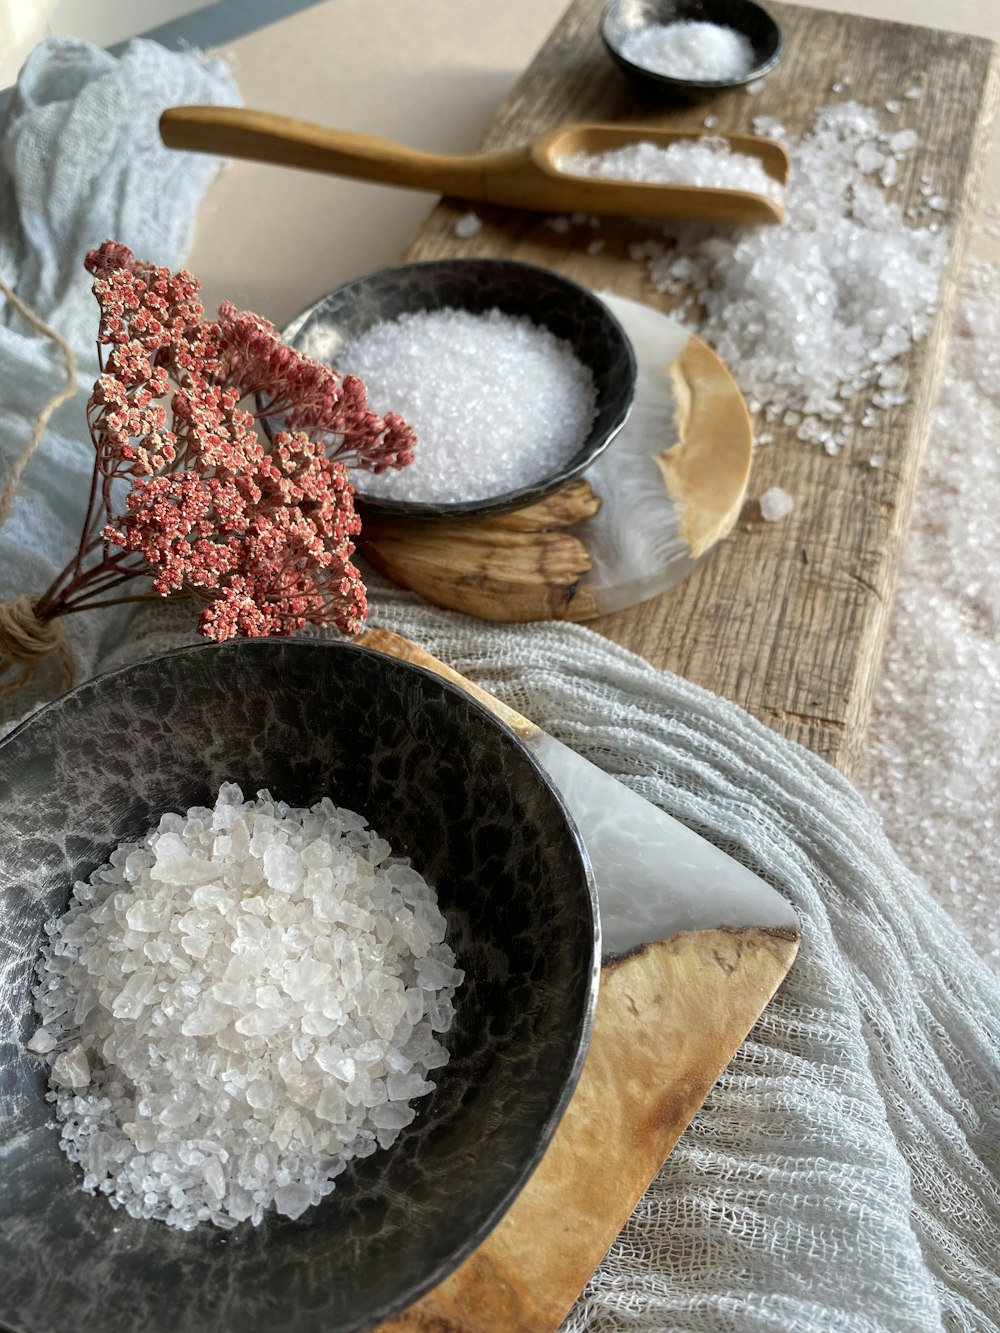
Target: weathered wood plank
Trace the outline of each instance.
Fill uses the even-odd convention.
[[[758,97],[735,91],[696,107],[670,108],[632,85],[607,59],[596,31],[602,0],[576,0],[499,111],[485,137],[484,148],[508,148],[567,120],[606,120],[680,127],[700,125],[710,104],[723,130],[748,131],[756,114],[775,115],[796,137],[810,127],[817,108],[833,100],[831,83],[848,71],[857,100],[879,108],[917,81],[925,90],[920,101],[906,102],[905,123],[918,129],[922,144],[900,174],[903,205],[919,200],[920,174],[930,172],[950,208],[953,243],[933,329],[905,361],[911,402],[887,413],[834,459],[794,439],[790,430],[772,429],[775,439],[756,457],[750,495],[779,484],[796,496],[796,513],[780,524],[763,524],[754,500],[748,501],[736,530],[688,580],[648,603],[592,622],[592,626],[655,663],[724,695],[850,773],[858,759],[923,455],[928,442],[957,290],[957,276],[976,199],[1000,85],[995,48],[985,39],[777,4],[770,6],[786,32],[786,54]],[[647,281],[644,266],[628,258],[627,246],[644,235],[638,224],[607,221],[600,230],[606,245],[599,255],[588,254],[579,228],[557,233],[539,215],[480,209],[485,225],[474,240],[456,240],[453,220],[468,206],[443,203],[432,214],[407,251],[408,260],[464,254],[512,256],[556,268],[586,284],[669,308],[669,302]],[[883,455],[881,470],[868,465],[873,454]]]

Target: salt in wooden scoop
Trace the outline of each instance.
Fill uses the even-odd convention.
[[[557,168],[557,160],[568,154],[599,154],[644,141],[663,149],[679,141],[701,138],[698,133],[600,124],[568,124],[551,131],[528,146],[504,152],[457,155],[428,154],[381,138],[319,126],[305,121],[251,109],[209,106],[181,106],[167,109],[160,118],[160,133],[166,146],[298,167],[354,178],[424,190],[474,202],[549,212],[606,214],[739,225],[782,222],[784,204],[764,195],[738,189],[608,179],[570,174]],[[712,139],[724,138],[733,152],[758,159],[767,175],[783,186],[787,183],[789,159],[781,144],[757,136],[712,134]]]

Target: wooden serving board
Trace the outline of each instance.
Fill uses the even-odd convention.
[[[948,205],[954,240],[933,328],[904,362],[911,402],[886,412],[835,459],[794,439],[790,429],[768,427],[776,439],[756,457],[750,496],[735,530],[690,577],[652,600],[590,622],[595,628],[650,660],[741,704],[781,733],[802,742],[850,774],[858,759],[924,450],[927,445],[955,300],[957,275],[975,202],[1000,83],[994,46],[987,41],[927,29],[769,3],[785,32],[785,54],[757,97],[738,90],[686,109],[671,106],[627,80],[606,56],[597,31],[603,0],[576,0],[497,113],[481,146],[492,150],[514,147],[563,122],[590,120],[698,128],[709,110],[718,116],[720,131],[747,132],[755,115],[773,115],[797,138],[810,127],[817,108],[836,100],[830,84],[847,72],[854,97],[879,108],[917,81],[925,91],[919,101],[906,102],[905,123],[917,129],[922,144],[907,165],[899,196],[905,207],[920,200],[920,174],[929,170]],[[433,212],[405,254],[410,261],[457,255],[510,256],[558,269],[585,285],[668,308],[627,248],[639,236],[627,221],[602,223],[603,251],[590,255],[585,227],[554,231],[541,215],[477,207],[485,226],[472,240],[455,238],[454,221],[469,205],[444,202]],[[763,523],[753,497],[778,484],[795,496],[796,511],[782,523]],[[874,470],[867,460],[880,453],[885,465]]]

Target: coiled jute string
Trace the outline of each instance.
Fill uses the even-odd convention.
[[[24,594],[0,605],[0,674],[21,667],[14,678],[0,685],[0,696],[14,694],[30,683],[42,663],[52,655],[58,655],[61,667],[59,693],[71,688],[75,665],[60,620],[40,621],[36,614],[37,596]],[[38,414],[26,446],[11,468],[0,494],[0,528],[8,517],[19,482],[25,468],[39,445],[53,413],[76,393],[76,366],[72,349],[60,334],[48,326],[0,279],[0,291],[31,326],[58,346],[63,355],[66,371],[66,384],[51,397]]]

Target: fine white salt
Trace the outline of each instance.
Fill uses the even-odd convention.
[[[583,445],[596,413],[596,391],[591,371],[578,360],[570,344],[525,317],[509,315],[494,309],[480,314],[454,309],[408,315],[373,327],[343,351],[337,366],[364,379],[375,412],[398,411],[413,425],[419,441],[414,462],[404,469],[364,478],[365,494],[437,503],[487,499],[540,481],[568,462]]]
[[[882,388],[879,377],[928,330],[937,301],[939,280],[949,243],[945,228],[911,226],[879,180],[876,159],[908,154],[917,146],[915,131],[882,131],[876,113],[851,101],[820,110],[812,130],[798,143],[789,145],[792,164],[783,226],[735,231],[693,225],[663,229],[668,241],[645,243],[651,279],[659,290],[698,300],[701,316],[691,322],[731,368],[759,421],[792,427],[799,438],[835,454],[855,432],[875,423],[881,413],[908,401],[907,386]],[[770,118],[757,118],[755,132],[780,139],[787,138],[783,128]],[[857,411],[851,400],[868,388],[878,390],[865,415]]]
[[[696,20],[683,20],[676,22],[633,29],[624,36],[620,44],[621,54],[632,63],[650,72],[681,80],[700,82],[722,82],[742,79],[753,69],[755,62],[754,48],[747,37],[727,26]]]
[[[758,158],[734,151],[727,140],[718,136],[707,135],[688,140],[682,140],[663,147],[644,141],[596,154],[578,153],[560,155],[556,160],[556,169],[571,175],[650,183],[670,183],[715,188],[729,188],[749,191],[782,201],[785,195],[784,187],[766,172]]]
[[[324,799],[308,810],[292,808],[263,792],[247,803],[237,785],[223,784],[215,806],[166,815],[143,841],[121,845],[87,883],[76,883],[67,913],[48,925],[35,991],[36,1009],[59,1051],[51,1062],[50,1083],[64,1151],[83,1168],[83,1189],[102,1193],[135,1217],[158,1218],[186,1231],[207,1220],[229,1229],[245,1219],[258,1224],[268,1208],[293,1218],[331,1192],[347,1161],[389,1147],[417,1112],[410,1102],[434,1088],[427,1074],[449,1058],[437,1036],[451,1027],[454,991],[461,981],[432,888],[358,816]]]
[[[763,492],[759,498],[759,504],[762,518],[766,521],[771,522],[781,521],[793,512],[795,506],[793,497],[786,491],[779,487],[771,487]]]

